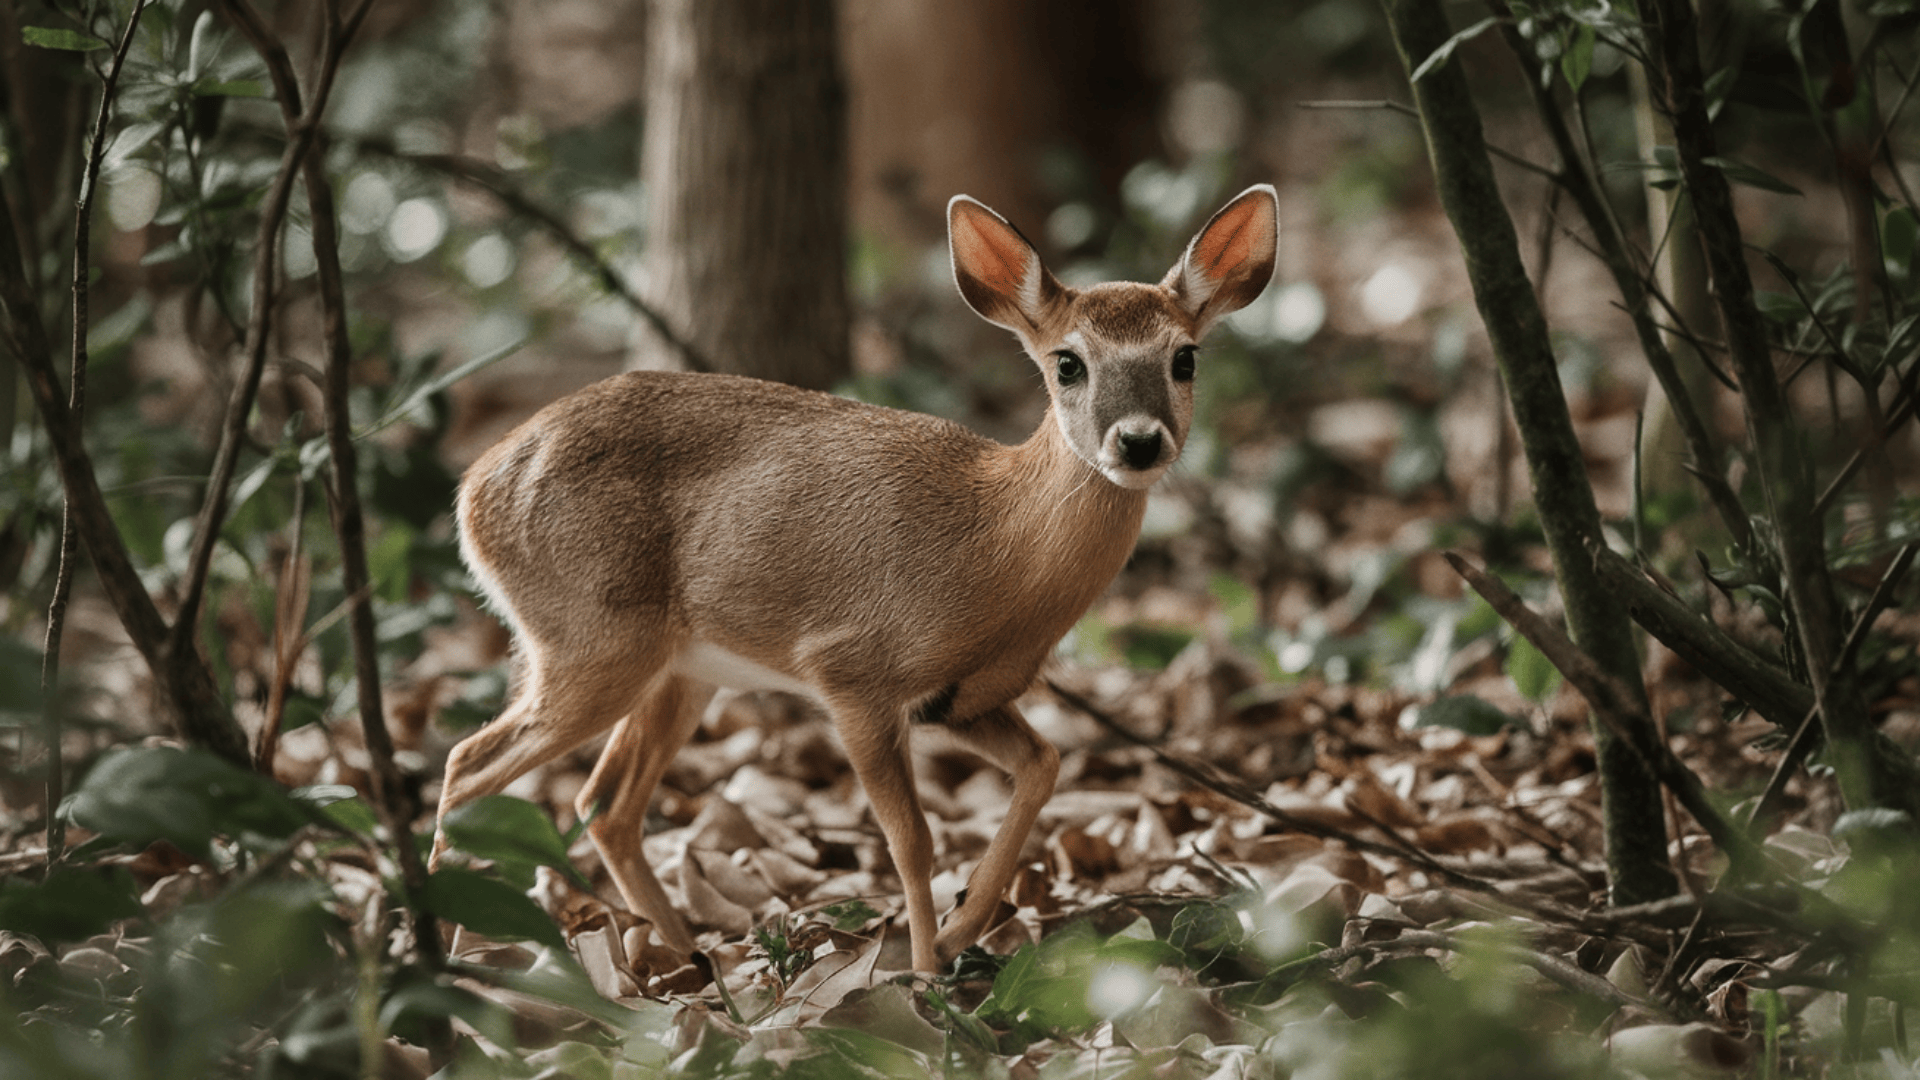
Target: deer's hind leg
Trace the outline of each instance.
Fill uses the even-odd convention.
[[[643,852],[645,820],[652,795],[669,765],[697,728],[715,689],[711,686],[665,672],[640,697],[627,717],[616,727],[575,805],[581,816],[589,821],[588,832],[630,910],[653,923],[665,944],[676,952],[691,954],[697,947],[683,917],[675,910]]]
[[[637,700],[651,671],[644,665],[636,667],[629,656],[618,663],[595,657],[529,646],[529,679],[519,695],[500,717],[456,744],[447,761],[437,816],[443,820],[450,811],[473,800],[502,791],[523,774],[590,740],[621,720]],[[448,846],[445,832],[437,829],[432,860],[436,866]]]

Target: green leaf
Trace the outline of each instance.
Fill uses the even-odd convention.
[[[319,819],[316,811],[294,799],[277,784],[204,751],[173,748],[145,748],[114,751],[102,757],[66,806],[71,821],[113,840],[142,845],[164,838],[192,854],[208,856],[213,836],[285,838],[303,826]]]
[[[1507,672],[1523,695],[1534,702],[1542,702],[1560,684],[1561,674],[1531,641],[1524,637],[1516,635],[1510,648],[1507,659]]]
[[[1705,93],[1709,118],[1715,118],[1724,104],[1739,75],[1738,67],[1729,66],[1718,69],[1705,81]]]
[[[929,1075],[926,1062],[921,1055],[901,1045],[868,1033],[848,1028],[816,1028],[805,1032],[806,1041],[824,1052],[818,1056],[795,1062],[796,1066],[815,1075],[834,1078],[857,1076],[909,1077]]]
[[[197,82],[212,64],[218,53],[220,43],[214,39],[218,31],[215,17],[211,9],[200,12],[191,33],[187,63],[185,74],[188,82]]]
[[[1722,157],[1703,158],[1703,163],[1721,170],[1731,182],[1783,194],[1802,195],[1799,189],[1755,167],[1735,160]]]
[[[377,815],[368,803],[356,797],[327,804],[322,811],[326,818],[346,830],[364,835],[372,835],[378,824]]]
[[[405,982],[382,1003],[379,1014],[380,1026],[384,1030],[420,1038],[428,1031],[422,1021],[428,1018],[457,1018],[498,1046],[509,1049],[517,1044],[513,1034],[511,1011],[464,988],[419,978]]]
[[[829,905],[821,909],[821,914],[829,918],[834,929],[844,932],[850,932],[861,929],[882,914],[863,900],[855,898]]]
[[[1912,276],[1917,234],[1920,234],[1920,225],[1912,207],[1900,206],[1886,214],[1882,227],[1882,254],[1889,273],[1897,277]]]
[[[367,551],[368,571],[377,597],[390,603],[404,603],[412,577],[412,554],[415,531],[401,520],[388,521],[376,540]]]
[[[1560,59],[1561,72],[1574,92],[1579,92],[1591,71],[1596,37],[1594,29],[1591,25],[1582,25],[1575,32],[1570,46]]]
[[[152,143],[168,130],[169,124],[162,122],[148,121],[130,124],[116,134],[103,158],[103,168],[108,171],[120,168],[134,155]]]
[[[366,438],[405,419],[432,396],[464,378],[520,350],[527,342],[523,339],[514,341],[495,350],[470,359],[442,373],[415,389],[401,402],[366,428],[356,431],[354,436],[357,440]]]
[[[109,43],[94,36],[71,30],[43,27],[28,26],[22,29],[22,39],[27,45],[56,50],[84,52],[110,48]]]
[[[1487,30],[1498,22],[1497,17],[1489,16],[1456,33],[1440,46],[1417,67],[1411,75],[1409,81],[1417,83],[1431,70],[1446,63],[1459,46]]]
[[[50,943],[80,941],[106,930],[115,921],[142,915],[138,885],[124,867],[101,869],[66,866],[57,868],[43,882],[29,882],[17,876],[0,881],[0,925],[13,932],[28,934]]]
[[[1799,322],[1807,313],[1807,308],[1796,295],[1763,290],[1755,290],[1754,299],[1760,314],[1769,321],[1779,325],[1790,326]]]
[[[461,805],[442,818],[439,826],[454,847],[492,862],[503,877],[525,889],[533,885],[535,868],[544,864],[578,881],[582,880],[568,858],[565,843],[547,812],[529,802],[506,795],[492,795]]]
[[[0,637],[0,725],[22,725],[38,723],[44,713],[45,697],[41,688],[41,675],[44,657],[40,651],[13,637]]]
[[[265,98],[269,96],[265,85],[261,80],[199,81],[191,86],[191,91],[195,96],[210,97]]]
[[[449,868],[432,873],[424,887],[422,900],[429,911],[486,936],[506,940],[530,940],[564,951],[565,942],[558,928],[541,908],[524,893],[506,882],[469,870]]]
[[[1502,728],[1515,725],[1514,719],[1485,700],[1473,695],[1461,694],[1441,698],[1419,709],[1415,727],[1447,727],[1472,735],[1490,735],[1499,732]]]

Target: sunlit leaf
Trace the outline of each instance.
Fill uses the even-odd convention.
[[[1410,77],[1410,82],[1418,82],[1431,70],[1447,62],[1460,45],[1476,37],[1499,22],[1496,17],[1489,16],[1456,33],[1440,46],[1413,71]]]

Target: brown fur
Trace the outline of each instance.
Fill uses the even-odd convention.
[[[1012,707],[1048,655],[1124,564],[1139,530],[1147,487],[1177,457],[1191,413],[1191,384],[1165,375],[1172,354],[1260,292],[1271,272],[1275,214],[1271,189],[1254,188],[1229,205],[1191,245],[1215,256],[1205,269],[1183,260],[1161,285],[1114,284],[1073,291],[1057,284],[1016,231],[977,203],[957,198],[950,210],[957,281],[980,313],[1013,328],[1046,374],[1053,405],[1033,437],[1005,447],[947,421],[745,378],[648,373],[621,374],[548,406],[475,463],[463,481],[458,504],[463,555],[514,630],[529,668],[525,687],[500,719],[457,745],[448,762],[441,811],[501,789],[528,769],[614,728],[579,804],[600,809],[589,830],[630,907],[654,922],[669,946],[691,952],[694,941],[640,852],[647,801],[670,760],[693,731],[714,688],[678,666],[715,647],[810,695],[830,712],[891,849],[905,889],[915,968],[930,971],[979,937],[1009,882],[1022,844],[1057,777],[1058,757]],[[929,886],[934,854],[906,755],[909,719],[919,713],[1013,776],[1016,793],[1002,828],[974,873],[966,901],[937,936]],[[1143,471],[1113,460],[1114,431],[1136,427],[1163,435],[1161,459]],[[1063,387],[1053,353],[1070,342],[1090,373]],[[1235,235],[1202,245],[1219,228]]]

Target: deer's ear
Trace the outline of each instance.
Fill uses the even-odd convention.
[[[1189,244],[1180,261],[1170,271],[1161,284],[1172,291],[1183,308],[1196,320],[1202,335],[1216,320],[1247,305],[1260,295],[1272,277],[1276,258],[1278,207],[1276,189],[1263,183],[1247,189],[1214,215]]]
[[[1040,326],[1047,311],[1064,290],[1042,264],[1039,254],[1017,229],[985,205],[963,194],[951,199],[948,210],[950,248],[956,285],[967,304],[985,319],[1021,334],[1030,334]]]

